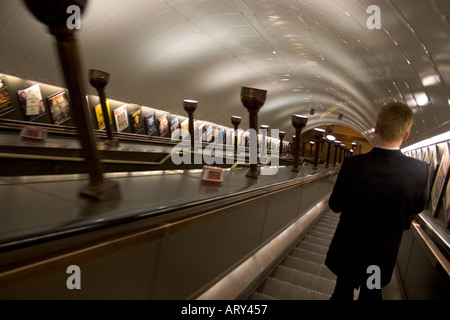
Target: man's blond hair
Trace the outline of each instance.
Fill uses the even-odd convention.
[[[389,142],[397,141],[401,139],[407,134],[411,127],[413,122],[413,113],[410,107],[403,103],[398,102],[394,102],[386,105],[380,108],[377,117],[378,133],[381,138],[386,141]]]

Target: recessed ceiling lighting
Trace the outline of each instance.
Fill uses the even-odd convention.
[[[429,99],[427,95],[424,93],[420,93],[415,95],[416,97],[417,104],[420,106],[424,106],[428,104],[429,103]]]
[[[432,86],[440,83],[440,80],[438,76],[436,75],[430,75],[423,77],[421,80],[423,85],[426,86]]]

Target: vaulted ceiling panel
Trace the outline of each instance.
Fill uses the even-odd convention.
[[[182,100],[189,97],[200,101],[195,117],[230,127],[230,116],[234,114],[243,116],[242,128],[247,127],[246,112],[240,101],[239,95],[241,86],[251,86],[268,90],[266,103],[260,111],[260,121],[291,134],[293,130],[290,120],[293,113],[309,116],[307,128],[327,124],[341,124],[352,128],[372,139],[372,129],[378,108],[389,100],[406,101],[414,109],[415,121],[410,143],[450,129],[450,59],[448,54],[450,47],[449,1],[443,0],[161,0],[90,0],[82,17],[82,27],[77,33],[88,94],[96,94],[87,79],[88,69],[93,68],[109,72],[112,78],[106,89],[108,97],[126,102],[152,106],[172,113],[183,114]],[[34,18],[21,1],[3,0],[0,15],[0,72],[57,85],[64,84],[52,37],[44,26]],[[374,14],[366,9],[375,4],[380,10],[380,29],[369,28],[368,22]]]

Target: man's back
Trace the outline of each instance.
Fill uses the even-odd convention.
[[[390,281],[403,230],[408,227],[410,217],[422,211],[428,200],[428,167],[425,162],[406,157],[398,150],[388,150],[380,148],[375,148],[367,154],[347,158],[342,166],[332,194],[329,201],[330,208],[336,212],[342,212],[339,224],[329,250],[326,261],[327,266],[338,275],[344,273],[354,275],[364,273],[369,264],[375,264],[382,268],[382,284],[386,285]]]

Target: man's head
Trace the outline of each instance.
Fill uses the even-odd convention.
[[[413,113],[410,107],[403,103],[394,102],[386,105],[381,108],[378,113],[376,127],[376,133],[378,134],[379,138],[386,142],[400,142],[404,140],[408,137],[413,121]]]

